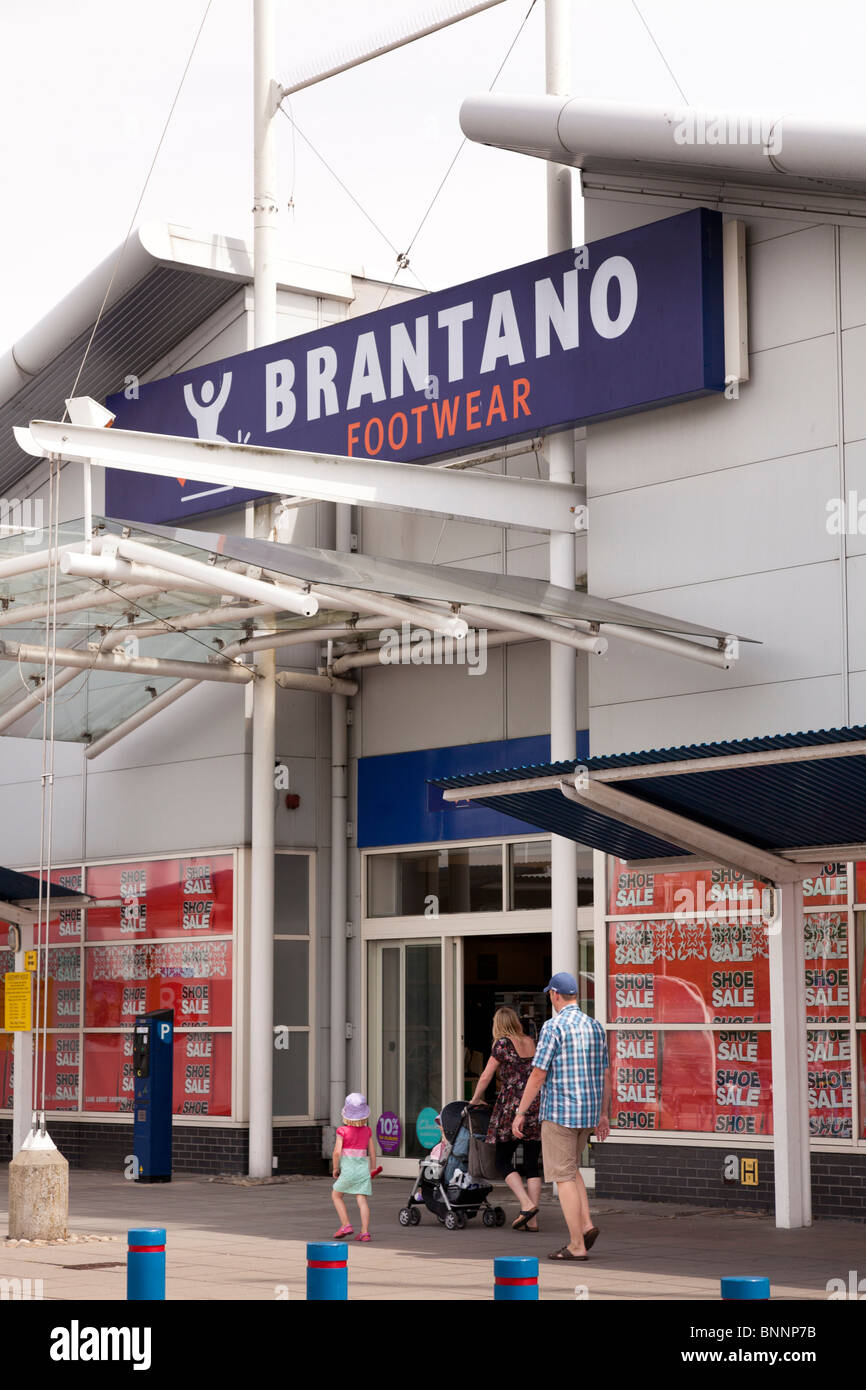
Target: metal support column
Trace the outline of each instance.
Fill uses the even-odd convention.
[[[566,971],[578,976],[577,915],[577,845],[569,839],[553,835],[551,858],[552,971]],[[575,652],[558,644],[550,644],[550,725],[552,761],[572,759],[576,756],[577,696],[577,665]],[[545,30],[546,52],[546,89],[548,94],[565,95],[570,93],[570,69],[571,29],[569,0],[546,0]],[[549,254],[572,246],[571,168],[547,163],[547,217]],[[551,481],[574,482],[574,432],[569,430],[549,436],[544,447]],[[575,540],[573,534],[552,534],[550,540],[550,582],[571,590],[575,582]]]
[[[811,1225],[811,1201],[805,993],[805,954],[802,881],[777,886],[781,917],[770,927],[769,944],[776,1226],[782,1228],[795,1228]]]
[[[274,785],[276,698],[276,660],[273,650],[258,653],[253,703],[252,770],[249,1103],[249,1176],[262,1178],[272,1175],[273,1135],[273,1069],[274,1047],[273,1016],[274,842]],[[274,119],[277,109],[273,76],[275,68],[275,14],[273,0],[254,0],[254,335],[256,348],[276,340],[276,168]]]

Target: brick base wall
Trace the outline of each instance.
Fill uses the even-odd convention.
[[[174,1125],[173,1130],[173,1172],[180,1174],[245,1174],[248,1170],[248,1131],[244,1129]],[[48,1122],[50,1135],[73,1169],[122,1171],[125,1160],[132,1151],[132,1126],[79,1122],[51,1117]],[[321,1154],[322,1132],[321,1125],[303,1127],[274,1127],[273,1152],[279,1161],[274,1173],[281,1176],[290,1173],[321,1174],[329,1170]],[[0,1118],[0,1161],[7,1162],[12,1158],[12,1118]]]
[[[598,1198],[668,1202],[747,1209],[771,1213],[775,1205],[773,1150],[681,1146],[617,1144],[610,1138],[603,1144],[593,1146],[595,1169],[595,1193]],[[866,1221],[866,1153],[860,1155],[849,1152],[811,1154],[812,1202],[813,1216]],[[741,1182],[742,1159],[756,1160],[758,1181],[755,1186]],[[733,1153],[738,1159],[738,1175],[735,1180],[725,1176],[726,1160]]]

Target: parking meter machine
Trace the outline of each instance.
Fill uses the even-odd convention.
[[[171,1180],[174,1014],[173,1009],[163,1009],[136,1016],[133,1036],[134,1106],[133,1149],[137,1162],[136,1180],[140,1182],[166,1182]]]

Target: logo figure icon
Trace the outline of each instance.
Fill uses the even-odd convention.
[[[200,400],[196,397],[195,388],[191,382],[184,385],[184,400],[186,407],[196,424],[197,437],[201,440],[231,442],[218,432],[219,418],[230,392],[233,374],[229,371],[223,374],[218,395],[214,380],[208,379],[201,384]],[[237,444],[247,444],[250,438],[250,432],[239,429],[237,433]],[[182,499],[192,501],[204,494],[196,493]],[[211,490],[215,492],[232,490],[228,485]],[[181,487],[185,486],[186,478],[178,478]]]
[[[228,397],[232,382],[232,372],[224,373],[218,395],[214,382],[209,379],[204,381],[201,386],[201,400],[196,399],[195,389],[192,383],[187,383],[184,387],[184,401],[188,411],[195,421],[198,439],[229,441],[218,433],[219,417]]]

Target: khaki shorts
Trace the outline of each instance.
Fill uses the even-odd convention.
[[[548,1121],[543,1121],[541,1125],[541,1137],[545,1182],[570,1182],[577,1176],[581,1157],[591,1132],[589,1128],[577,1130]]]

